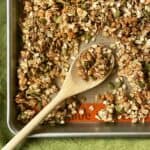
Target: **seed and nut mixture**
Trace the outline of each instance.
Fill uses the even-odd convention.
[[[82,52],[77,61],[77,65],[76,63],[78,74],[83,80],[87,80],[88,81],[90,79],[96,80],[97,79],[101,79],[101,80],[107,75],[110,70],[112,66],[111,60],[112,58],[112,53],[111,49],[105,47],[101,45],[93,45],[84,52]]]
[[[105,109],[99,111],[97,115],[104,121],[112,122],[114,119],[123,117],[131,119],[133,123],[142,120],[144,123],[144,119],[149,115],[150,111],[150,59],[150,1],[148,0],[95,0],[22,0],[23,7],[19,23],[20,25],[22,41],[22,47],[20,54],[17,72],[18,80],[18,92],[15,100],[18,108],[18,119],[25,123],[27,122],[35,115],[56,95],[60,88],[69,69],[70,63],[79,52],[79,47],[82,42],[89,42],[92,38],[100,33],[106,36],[112,37],[117,41],[110,47],[115,50],[116,55],[117,77],[115,82],[110,84],[114,89],[98,97],[106,105]],[[78,97],[70,97],[64,105],[51,113],[45,120],[47,122],[52,123],[64,124],[66,116],[70,116],[76,113],[80,101]]]

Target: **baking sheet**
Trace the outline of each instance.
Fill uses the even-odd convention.
[[[112,124],[94,121],[88,120],[81,122],[85,119],[78,120],[72,119],[72,122],[68,123],[67,125],[61,126],[51,127],[50,125],[40,126],[35,129],[30,137],[80,137],[95,136],[102,137],[119,136],[126,137],[141,136],[145,137],[150,135],[150,128],[149,123],[141,124],[137,124],[133,125],[133,124],[127,122],[123,122],[115,124]],[[19,6],[20,1],[18,0],[7,0],[7,123],[10,130],[14,135],[17,131],[18,131],[23,127],[16,119],[16,109],[14,103],[14,98],[16,94],[16,88],[17,90],[16,83],[16,68],[17,64],[16,60],[18,59],[18,52],[20,48],[18,40],[17,21],[20,7]],[[104,83],[97,87],[92,89],[92,90],[82,93],[81,97],[82,96],[85,95],[89,98],[86,105],[91,105],[91,103],[94,98],[95,93],[97,93],[97,91],[102,92],[108,90],[107,85],[106,87],[107,83],[111,80],[114,80],[115,76],[115,72],[114,75],[112,72],[112,74]],[[110,39],[108,42],[106,39],[105,44],[110,44]],[[104,40],[98,38],[100,42]]]

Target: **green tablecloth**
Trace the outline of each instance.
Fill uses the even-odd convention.
[[[93,138],[89,139],[79,138],[72,138],[56,139],[52,139],[49,138],[45,139],[29,139],[24,142],[20,147],[19,149],[24,150],[63,150],[61,149],[70,150],[81,150],[79,149],[86,150],[127,150],[125,149],[132,150],[149,150],[150,148],[150,140],[148,139],[117,139],[119,138],[105,139]],[[12,135],[11,134],[8,130],[6,123],[6,8],[5,0],[0,0],[0,148],[10,139]]]

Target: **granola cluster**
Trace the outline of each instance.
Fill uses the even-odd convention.
[[[111,63],[112,57],[112,53],[111,49],[108,48],[101,45],[93,45],[84,52],[82,52],[77,61],[77,65],[76,63],[78,74],[82,79],[87,81],[91,79],[96,80],[98,79],[103,80],[103,79],[108,73],[112,68],[112,61]]]
[[[122,115],[132,119],[132,122],[136,122],[146,118],[149,114],[150,110],[149,106],[150,100],[149,81],[150,83],[150,0],[116,0],[118,1],[110,0],[22,0],[23,8],[20,19],[20,24],[22,40],[22,48],[20,52],[19,64],[17,72],[18,76],[18,92],[15,100],[19,110],[18,119],[26,123],[46,105],[56,94],[59,90],[63,82],[70,65],[70,63],[79,52],[79,47],[82,42],[88,42],[97,35],[102,34],[116,39],[116,42],[110,47],[115,50],[116,56],[117,74],[118,76],[117,81],[121,79],[121,86],[119,90],[113,89],[110,94],[114,97],[112,102],[106,98],[103,99],[104,103],[108,101],[106,104],[106,109],[99,113],[101,117],[104,121],[113,121],[116,107],[122,108],[118,116]],[[79,99],[75,97],[72,97],[68,99],[72,107],[70,108],[67,103],[56,111],[52,112],[45,121],[51,122],[52,119],[54,123],[64,123],[66,116],[73,114],[77,111]],[[111,105],[111,112],[107,108]],[[102,97],[107,97],[103,95]]]

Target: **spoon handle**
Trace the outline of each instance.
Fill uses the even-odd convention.
[[[62,102],[63,99],[66,98],[61,90],[54,99],[45,107],[24,127],[6,144],[2,149],[3,150],[12,150],[21,142],[30,134],[33,129],[35,129],[36,126],[40,124],[40,123],[54,108],[61,102]]]

